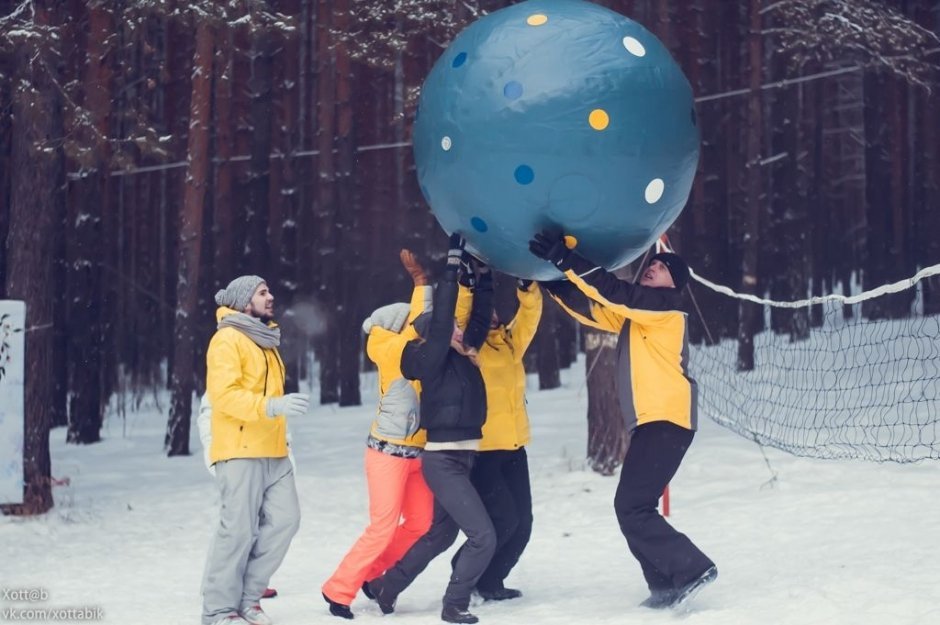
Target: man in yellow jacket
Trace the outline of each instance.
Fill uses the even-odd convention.
[[[533,519],[531,489],[526,449],[530,436],[529,420],[526,408],[526,376],[523,359],[539,325],[542,309],[542,295],[537,283],[519,280],[517,291],[518,309],[510,323],[501,323],[495,313],[485,341],[479,351],[478,359],[486,390],[487,414],[479,450],[471,475],[471,481],[478,492],[493,523],[497,538],[496,551],[488,566],[477,582],[476,591],[485,600],[506,600],[522,596],[521,590],[505,587],[504,581],[518,562],[530,539]],[[457,306],[458,323],[464,325],[469,316],[473,295],[471,284],[461,284]]]
[[[641,606],[656,609],[680,607],[718,575],[714,563],[684,535],[674,529],[656,510],[659,497],[678,469],[697,429],[695,381],[688,374],[687,315],[681,310],[681,291],[689,277],[688,267],[680,257],[671,253],[655,254],[647,264],[637,285],[620,279],[568,249],[564,238],[541,232],[529,244],[531,253],[554,264],[568,280],[542,284],[575,319],[587,325],[618,334],[617,351],[617,393],[626,428],[632,433],[614,503],[618,520],[631,552],[639,562],[651,593]]]
[[[209,454],[221,498],[220,522],[210,548],[203,579],[203,625],[271,625],[272,621],[258,605],[273,573],[279,567],[298,528],[300,514],[292,464],[287,455],[286,420],[306,414],[310,397],[303,393],[283,394],[285,368],[277,350],[281,331],[273,321],[274,299],[262,277],[247,275],[236,278],[216,294],[218,328],[207,350],[207,393],[211,409],[211,442]]]

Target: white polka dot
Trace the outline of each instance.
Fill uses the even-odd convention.
[[[643,57],[646,53],[645,47],[636,38],[629,36],[625,36],[622,41],[623,44],[627,51],[638,57]]]
[[[645,190],[645,199],[649,204],[653,204],[660,200],[664,192],[664,180],[657,178],[651,181],[647,186]]]
[[[441,141],[441,146],[444,151],[449,151],[452,146],[452,139],[448,136],[444,136]]]

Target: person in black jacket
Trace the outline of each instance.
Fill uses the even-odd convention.
[[[460,529],[467,537],[443,598],[442,620],[453,623],[476,623],[479,619],[468,611],[471,592],[493,555],[496,545],[495,530],[484,505],[470,480],[470,473],[481,438],[487,410],[484,382],[475,359],[488,331],[493,307],[492,278],[487,268],[481,266],[469,321],[463,333],[455,324],[454,317],[460,271],[464,263],[463,239],[455,233],[451,239],[443,274],[436,287],[427,329],[421,327],[428,317],[416,319],[415,324],[423,338],[410,341],[402,353],[401,370],[406,378],[421,381],[420,420],[427,433],[427,441],[422,458],[422,473],[435,498],[433,521],[428,533],[418,540],[397,564],[380,577],[366,583],[364,590],[377,601],[385,614],[393,612],[398,595],[426,568],[430,561],[453,544]]]

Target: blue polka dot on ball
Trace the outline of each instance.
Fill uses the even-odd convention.
[[[531,167],[524,165],[519,165],[514,172],[514,177],[517,182],[522,185],[529,185],[534,179],[534,173]]]
[[[508,99],[513,100],[517,99],[522,96],[523,90],[522,86],[519,82],[515,81],[510,81],[505,85],[503,90],[504,96]]]
[[[535,233],[547,229],[575,236],[580,254],[612,270],[641,255],[678,217],[689,196],[700,150],[691,86],[665,47],[643,26],[611,10],[583,0],[528,0],[486,15],[462,30],[437,62],[423,83],[413,135],[418,181],[431,210],[445,231],[463,233],[471,250],[496,269],[522,278],[551,279],[559,277],[558,269],[530,254],[527,244]]]

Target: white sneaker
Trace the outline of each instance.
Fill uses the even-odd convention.
[[[273,625],[273,621],[262,609],[260,605],[253,605],[245,608],[240,611],[240,615],[245,621],[251,625]]]
[[[239,615],[234,613],[221,617],[212,623],[212,625],[246,625],[248,622]]]

